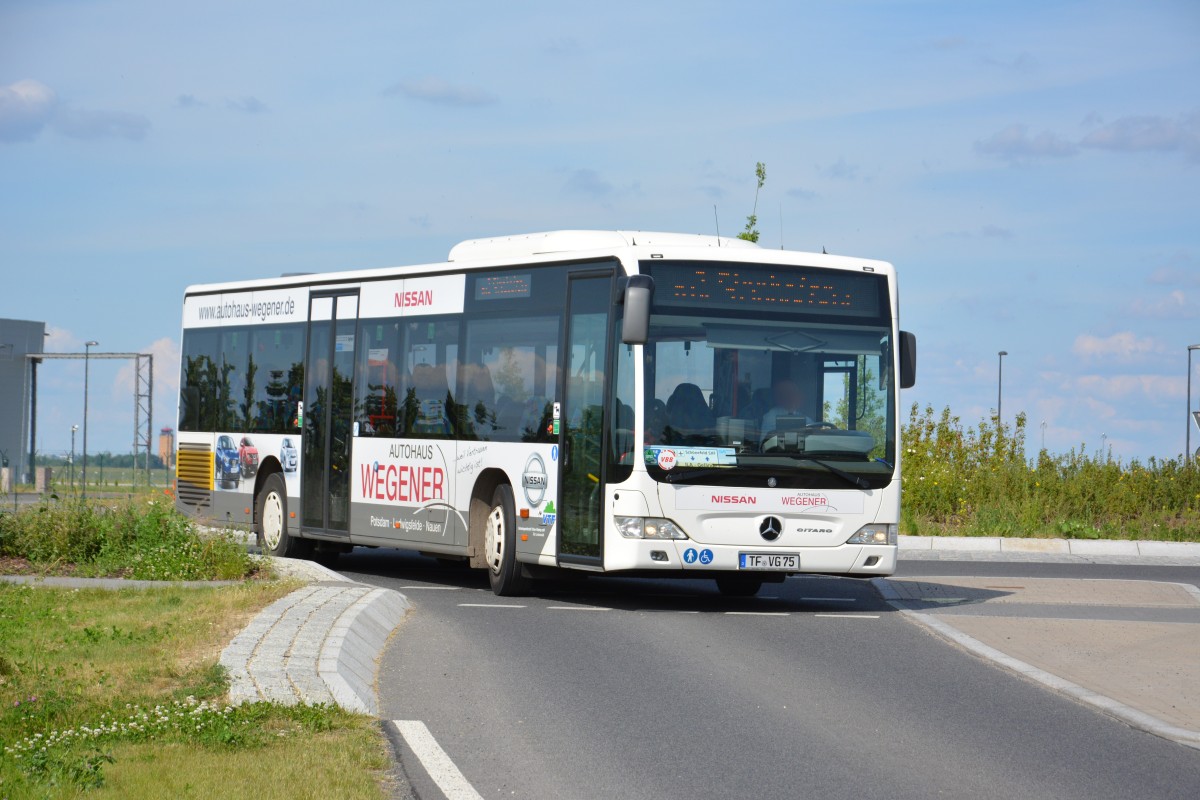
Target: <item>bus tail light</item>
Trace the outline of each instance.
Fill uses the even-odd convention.
[[[877,523],[865,525],[846,541],[849,544],[896,545],[898,541],[898,524],[881,524]]]
[[[670,520],[662,518],[651,518],[615,516],[614,521],[618,531],[624,538],[639,539],[686,539],[687,537],[680,527]]]

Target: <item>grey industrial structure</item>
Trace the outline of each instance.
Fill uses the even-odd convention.
[[[30,469],[28,445],[31,439],[33,372],[37,368],[29,356],[43,354],[46,323],[42,322],[10,319],[0,319],[0,451],[7,460],[13,482],[30,480]]]

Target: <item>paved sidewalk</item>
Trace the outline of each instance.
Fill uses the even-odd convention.
[[[220,661],[231,677],[230,697],[233,704],[263,700],[292,704],[336,704],[348,710],[375,715],[378,707],[374,683],[377,663],[385,645],[410,608],[409,600],[397,592],[352,582],[337,573],[311,562],[289,559],[274,559],[277,569],[289,575],[315,581],[264,608],[221,654]]]
[[[907,577],[873,580],[885,599],[912,619],[970,651],[1097,708],[1133,726],[1186,745],[1200,748],[1200,590],[1188,584],[1147,581],[1040,579],[1035,578]]]

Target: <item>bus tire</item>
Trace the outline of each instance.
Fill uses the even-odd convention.
[[[756,595],[763,585],[763,579],[740,576],[715,578],[717,587],[721,594],[728,597],[750,597]]]
[[[306,557],[311,547],[311,542],[290,536],[287,531],[287,496],[285,483],[277,472],[266,478],[255,500],[255,526],[258,544],[264,554],[274,556],[300,558]]]
[[[521,568],[515,558],[516,533],[515,510],[512,489],[508,484],[501,484],[496,489],[485,521],[484,546],[490,584],[494,593],[499,596],[513,596],[525,594],[529,588],[529,579],[521,574]]]

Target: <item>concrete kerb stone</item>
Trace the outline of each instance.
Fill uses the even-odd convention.
[[[279,574],[313,581],[265,608],[222,652],[221,661],[231,678],[230,699],[235,704],[262,699],[292,704],[332,702],[350,711],[375,715],[378,708],[374,690],[375,666],[387,640],[411,607],[406,597],[397,592],[356,583],[316,563],[294,559],[274,559]]]
[[[1183,559],[1200,561],[1200,543],[1120,540],[1083,540],[986,537],[949,537],[900,535],[898,539],[900,556],[918,560],[931,558],[942,559],[961,553],[968,559],[1006,560],[1035,561],[1042,557],[1049,561],[1069,561],[1073,559],[1147,559],[1147,564],[1159,559]]]
[[[1088,704],[1134,727],[1177,743],[1200,749],[1200,733],[1168,724],[1153,716],[1008,655],[958,630],[929,613],[923,613],[910,607],[886,578],[872,578],[871,582],[882,598],[908,619],[923,626],[980,657],[992,661],[1036,682]]]
[[[1140,552],[1136,541],[1113,540],[1069,540],[1070,552],[1074,555],[1139,556]]]

